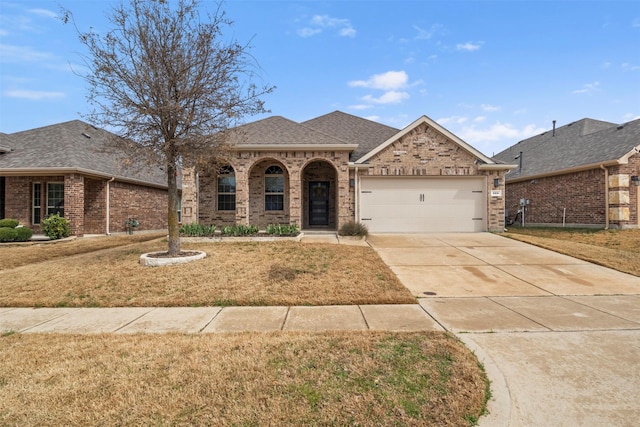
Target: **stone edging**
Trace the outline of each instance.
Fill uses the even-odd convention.
[[[190,262],[205,258],[207,254],[202,251],[191,251],[194,252],[199,252],[195,255],[189,256],[161,258],[149,256],[156,253],[163,253],[161,252],[156,252],[141,254],[139,263],[145,266],[154,266],[152,267],[163,266],[181,264]]]

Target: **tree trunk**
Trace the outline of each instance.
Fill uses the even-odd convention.
[[[180,242],[178,216],[179,196],[177,186],[177,171],[176,162],[171,159],[168,162],[167,174],[168,194],[168,251],[169,255],[177,255],[180,251]]]

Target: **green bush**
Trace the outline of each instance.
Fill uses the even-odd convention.
[[[339,231],[339,235],[344,236],[368,236],[368,229],[364,224],[357,222],[350,221],[346,223],[341,226]]]
[[[257,234],[259,230],[257,226],[249,225],[236,225],[232,226],[226,226],[222,228],[222,234],[228,236],[244,236]]]
[[[15,228],[5,227],[0,227],[0,242],[11,242],[16,241],[16,240],[18,233]]]
[[[180,226],[179,233],[184,236],[191,237],[195,237],[210,236],[214,235],[216,229],[215,225],[208,226],[196,223],[190,223],[192,224],[187,224]]]
[[[15,229],[17,233],[17,236],[15,241],[23,242],[28,241],[30,240],[33,234],[33,230],[31,228],[25,227],[19,227]]]
[[[19,221],[15,219],[6,218],[4,219],[0,219],[0,227],[9,228],[15,228],[19,225]]]
[[[266,233],[272,235],[277,235],[284,236],[282,235],[290,236],[294,236],[299,234],[299,227],[294,224],[270,224],[266,226]]]
[[[42,221],[42,229],[43,233],[53,240],[68,237],[71,233],[70,225],[68,220],[62,217],[57,213],[53,215],[51,215]]]

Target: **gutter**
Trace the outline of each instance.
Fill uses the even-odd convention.
[[[514,178],[506,178],[505,182],[514,183],[553,176],[561,175],[571,173],[594,169],[602,168],[604,166],[614,166],[622,164],[627,164],[628,162],[621,161],[620,159],[615,159],[617,160],[613,160],[585,165],[564,169],[545,172],[536,174],[521,176]]]
[[[609,214],[609,197],[608,170],[604,165],[605,164],[601,164],[600,167],[604,172],[605,186],[605,230],[608,230],[610,221]]]
[[[230,148],[235,151],[265,151],[269,152],[276,151],[354,151],[359,146],[356,144],[248,144],[246,145],[241,145],[231,146]]]
[[[162,189],[167,189],[167,186],[147,181],[129,178],[120,176],[114,177],[113,175],[82,168],[66,167],[68,168],[51,168],[43,167],[41,168],[0,168],[0,175],[5,176],[47,176],[74,173],[77,173],[86,176],[90,178],[107,179],[115,178],[119,181],[139,185]]]

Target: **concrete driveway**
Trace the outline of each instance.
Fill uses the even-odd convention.
[[[489,233],[470,234],[374,235],[367,240],[412,293],[419,298],[420,305],[445,329],[455,333],[475,352],[483,363],[492,382],[493,397],[489,404],[490,414],[481,419],[480,426],[611,426],[635,425],[640,415],[640,278]]]

